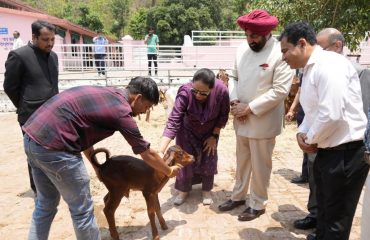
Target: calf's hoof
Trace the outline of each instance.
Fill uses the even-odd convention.
[[[167,230],[168,228],[167,224],[163,224],[162,226],[161,224],[161,229],[163,230]]]
[[[153,235],[153,240],[160,240],[160,239],[159,235],[158,235],[154,237]]]
[[[114,231],[110,232],[110,235],[113,240],[120,240],[119,235],[117,231],[113,232]]]

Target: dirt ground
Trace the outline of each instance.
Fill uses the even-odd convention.
[[[306,215],[306,205],[308,193],[308,185],[295,185],[290,183],[290,179],[300,173],[302,155],[295,141],[296,124],[288,124],[281,135],[277,139],[275,150],[273,156],[273,169],[269,191],[269,202],[265,214],[251,222],[238,222],[237,215],[245,209],[241,207],[226,213],[221,213],[217,210],[217,206],[229,198],[234,182],[235,158],[235,138],[231,120],[223,131],[222,129],[219,147],[219,173],[216,177],[212,195],[214,203],[210,206],[203,206],[201,202],[201,191],[199,184],[195,186],[186,203],[177,208],[173,204],[176,192],[174,188],[174,182],[172,178],[163,189],[159,196],[164,217],[168,223],[169,229],[163,232],[158,225],[159,232],[162,239],[190,239],[194,240],[219,239],[304,239],[310,231],[297,230],[292,226],[293,221]],[[0,118],[0,131],[2,151],[0,151],[0,181],[2,185],[0,192],[0,240],[26,239],[34,205],[33,194],[29,187],[26,159],[23,148],[21,132],[14,113],[1,113]],[[123,199],[116,213],[116,222],[121,239],[151,239],[151,232],[144,199],[140,192],[131,192],[129,199]],[[106,220],[103,214],[103,198],[107,192],[104,185],[98,181],[89,163],[85,162],[91,177],[91,190],[95,207],[95,213],[102,235],[102,239],[110,239]],[[165,113],[162,106],[156,106],[151,115],[150,123],[138,119],[139,127],[145,139],[152,143],[153,148],[158,146],[165,122]],[[73,228],[68,209],[64,201],[62,200],[57,214],[52,225],[49,239],[75,239]],[[122,136],[117,134],[95,145],[108,148],[113,155],[122,154],[133,154],[131,149]],[[359,239],[362,204],[360,200],[355,217],[351,235],[351,240]]]

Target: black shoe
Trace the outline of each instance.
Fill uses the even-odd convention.
[[[249,221],[253,220],[257,218],[261,215],[265,213],[265,209],[260,210],[256,210],[249,207],[239,215],[238,216],[238,220],[241,221]]]
[[[296,177],[292,179],[291,178],[291,183],[299,184],[308,183],[308,179],[307,177],[299,176],[300,177]]]
[[[315,228],[317,222],[315,218],[309,217],[308,216],[304,218],[294,221],[294,226],[295,228],[305,230]]]
[[[221,211],[228,211],[233,209],[241,205],[244,205],[245,204],[245,200],[237,201],[233,201],[230,199],[217,207]]]
[[[316,234],[317,233],[311,233],[307,235],[306,240],[316,240],[317,239]]]

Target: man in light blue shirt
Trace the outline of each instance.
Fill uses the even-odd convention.
[[[104,59],[106,55],[106,51],[105,46],[106,45],[108,44],[108,40],[106,39],[101,31],[98,31],[98,36],[94,37],[93,40],[93,41],[95,45],[95,56],[94,54],[95,59],[95,63],[98,73],[99,77],[102,73],[102,75],[105,75],[105,61]]]
[[[155,32],[154,27],[149,27],[148,32],[148,33],[145,37],[145,44],[147,44],[148,48],[147,52],[148,58],[148,66],[149,76],[151,76],[151,63],[153,60],[155,69],[155,74],[157,77],[158,70],[157,57],[159,49],[159,39],[157,35],[153,33]]]

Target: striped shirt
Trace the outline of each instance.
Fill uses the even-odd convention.
[[[85,86],[68,89],[50,99],[37,110],[29,119],[22,128],[32,139],[47,149],[71,152],[80,152],[92,146],[96,143],[112,135],[116,131],[120,131],[124,137],[131,146],[135,154],[140,154],[149,148],[150,144],[144,140],[132,116],[132,110],[128,102],[128,91],[109,87]]]

